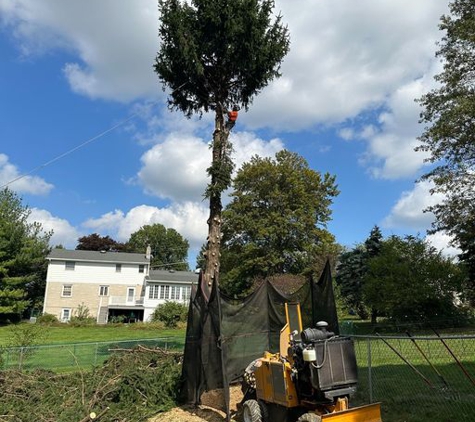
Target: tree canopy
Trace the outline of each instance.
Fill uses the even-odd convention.
[[[360,318],[367,319],[369,312],[369,308],[363,291],[366,278],[369,268],[369,260],[379,255],[382,247],[383,238],[381,231],[378,226],[374,226],[364,243],[344,252],[340,256],[337,271],[336,282],[340,289],[341,296],[346,305],[357,313]],[[376,322],[376,309],[372,308],[371,313],[373,322]]]
[[[170,269],[186,271],[189,270],[187,259],[189,245],[188,241],[184,238],[174,229],[166,227],[160,224],[155,224],[151,225],[146,225],[142,227],[137,231],[131,234],[129,241],[127,243],[128,252],[145,253],[147,248],[150,244],[152,254],[151,267],[155,267],[161,269]]]
[[[335,246],[334,239],[325,226],[331,218],[331,206],[333,199],[339,193],[335,183],[335,177],[327,173],[323,175],[309,167],[305,159],[297,154],[284,150],[277,153],[274,159],[255,156],[238,171],[233,183],[232,199],[223,212],[222,278],[228,290],[239,293],[249,288],[252,280],[257,277],[278,274],[301,274],[311,269],[316,257],[320,253],[329,253]]]
[[[287,28],[282,24],[281,16],[273,17],[274,0],[194,0],[187,2],[176,0],[159,0],[159,7],[161,15],[159,32],[161,41],[154,68],[164,86],[169,87],[171,91],[169,102],[170,107],[181,111],[189,116],[194,113],[216,111],[220,105],[230,109],[233,104],[238,104],[247,108],[254,96],[259,92],[274,78],[280,76],[279,70],[281,62],[289,49],[289,37]]]
[[[442,16],[439,27],[445,34],[439,44],[437,55],[443,63],[443,71],[435,77],[439,86],[423,96],[419,101],[422,107],[421,120],[426,126],[420,139],[420,145],[415,149],[430,153],[428,161],[436,164],[423,178],[434,183],[433,193],[444,193],[445,199],[440,203],[427,209],[436,215],[432,232],[444,231],[453,236],[456,245],[462,249],[461,259],[468,263],[471,279],[475,284],[475,144],[473,139],[475,131],[475,3],[471,0],[455,0],[450,3],[450,14]]]
[[[23,205],[20,197],[10,189],[0,190],[0,318],[3,319],[20,317],[27,308],[38,307],[42,302],[44,295],[47,263],[45,258],[49,252],[49,240],[52,233],[45,233],[39,223],[32,223],[28,222],[30,211],[28,207]]]
[[[235,105],[247,110],[254,97],[274,78],[280,76],[281,63],[289,48],[289,36],[287,27],[282,24],[281,16],[273,14],[274,0],[192,0],[188,2],[177,0],[158,0],[161,15],[159,32],[161,41],[154,68],[164,89],[169,88],[168,104],[171,109],[179,110],[189,117],[194,113],[215,111],[215,128],[213,135],[211,166],[207,169],[210,180],[204,195],[210,200],[210,213],[208,221],[208,241],[204,255],[206,262],[204,276],[205,296],[209,295],[212,283],[219,280],[222,209],[221,194],[230,186],[234,165],[231,158],[232,146],[228,139],[232,126],[225,124],[225,113]]]
[[[89,235],[78,238],[78,243],[75,250],[105,251],[114,250],[120,251],[124,251],[126,247],[123,243],[118,242],[108,236],[102,236],[96,233],[94,233]]]
[[[364,286],[364,293],[367,303],[376,308],[381,313],[398,321],[420,321],[454,317],[459,311],[455,303],[457,295],[463,292],[465,275],[462,269],[449,258],[445,257],[438,251],[424,240],[413,236],[392,236],[384,241],[379,255],[369,260],[369,267]]]

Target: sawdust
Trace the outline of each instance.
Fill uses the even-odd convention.
[[[217,409],[222,401],[220,392],[213,391],[203,395],[202,400],[203,404],[197,407],[191,406],[182,406],[160,414],[148,421],[150,422],[223,422],[225,419],[225,412]],[[240,386],[231,386],[230,391],[230,400],[231,420],[237,421],[241,421],[240,408],[239,404],[243,398]]]

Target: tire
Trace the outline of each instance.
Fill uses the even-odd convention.
[[[320,416],[314,413],[309,413],[311,412],[301,415],[297,420],[297,422],[321,422],[322,420]]]
[[[264,422],[262,409],[260,405],[257,400],[251,399],[244,402],[243,407],[243,418],[244,422]]]

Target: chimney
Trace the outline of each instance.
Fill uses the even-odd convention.
[[[150,262],[151,256],[151,247],[149,244],[146,249],[146,260],[147,258]]]

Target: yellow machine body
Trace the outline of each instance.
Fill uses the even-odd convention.
[[[261,406],[268,406],[267,412],[273,409],[289,410],[299,414],[312,413],[318,416],[316,420],[323,422],[382,422],[380,404],[378,403],[359,407],[349,408],[348,395],[338,397],[331,403],[317,406],[310,401],[300,400],[295,382],[294,383],[296,372],[292,355],[289,349],[290,343],[296,339],[300,342],[300,334],[302,330],[302,323],[299,304],[286,304],[286,310],[287,324],[281,329],[280,346],[280,353],[274,354],[265,352],[263,357],[254,362],[255,397]],[[303,418],[298,420],[307,421],[308,419]],[[275,420],[282,419],[278,416]]]
[[[254,373],[256,380],[256,392],[257,398],[270,403],[275,403],[290,408],[295,407],[300,405],[295,386],[291,378],[291,365],[287,362],[283,362],[280,358],[279,354],[271,354],[266,352],[264,356],[260,361]]]

